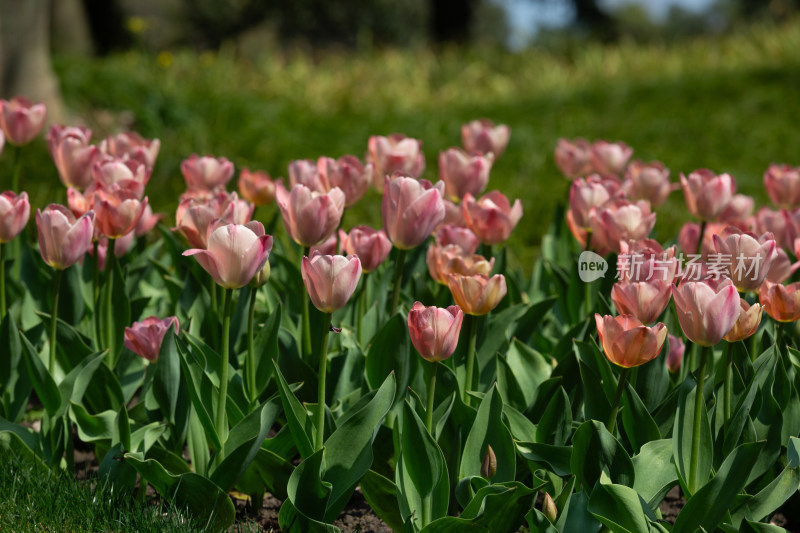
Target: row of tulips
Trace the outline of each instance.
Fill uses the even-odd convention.
[[[555,161],[572,181],[567,215],[556,220],[529,277],[509,267],[505,242],[522,216],[521,204],[487,188],[491,172],[503,171],[501,156],[509,139],[509,128],[477,120],[462,127],[462,147],[440,152],[438,183],[425,182],[421,141],[399,135],[370,138],[364,163],[355,156],[294,161],[285,184],[261,171],[242,170],[237,193],[226,190],[236,171],[228,159],[193,155],[180,166],[186,185],[171,231],[148,209],[145,190],[160,144],[126,133],[92,145],[88,129],[53,127],[47,139],[67,190],[68,205],[38,208],[39,245],[18,237],[31,212],[25,193],[4,193],[0,213],[11,273],[1,277],[10,297],[0,332],[10,357],[0,365],[1,402],[0,445],[58,468],[71,468],[73,434],[94,446],[102,476],[122,492],[144,497],[146,484],[214,529],[229,527],[235,514],[228,492],[246,493],[256,508],[267,491],[283,501],[278,520],[283,531],[337,531],[334,522],[358,486],[374,511],[395,531],[541,531],[773,531],[763,521],[797,492],[800,479],[800,401],[794,328],[778,325],[796,320],[792,261],[794,205],[781,205],[775,216],[751,217],[752,201],[735,194],[733,177],[698,170],[682,180],[688,209],[700,222],[683,230],[677,244],[694,258],[683,265],[674,245],[648,240],[660,204],[675,189],[663,163],[628,162],[633,150],[621,143],[560,140]],[[611,276],[582,285],[575,259],[587,247],[622,265],[618,282]],[[346,208],[381,194],[383,227],[339,229]],[[677,485],[687,501],[674,525],[662,520],[658,504]],[[37,431],[21,423],[33,391],[45,412]],[[747,232],[760,219],[773,221],[772,234],[757,236]]]

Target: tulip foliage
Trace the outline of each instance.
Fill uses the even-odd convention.
[[[49,468],[70,470],[76,442],[93,447],[102,480],[121,494],[144,496],[148,484],[164,499],[192,513],[212,530],[226,530],[236,518],[231,494],[244,494],[256,510],[268,492],[283,502],[277,518],[283,532],[339,532],[335,523],[357,489],[384,523],[397,532],[536,532],[779,531],[765,522],[797,493],[800,477],[800,354],[795,323],[800,317],[800,286],[794,278],[797,200],[786,201],[800,186],[797,168],[772,165],[764,182],[776,191],[780,210],[752,216],[729,175],[700,169],[680,178],[693,224],[673,243],[648,239],[665,198],[679,189],[661,162],[629,161],[633,149],[622,143],[560,140],[555,162],[571,182],[567,203],[541,244],[541,257],[534,265],[518,265],[505,241],[524,217],[522,203],[491,189],[491,173],[501,172],[510,130],[482,119],[462,127],[462,148],[441,149],[438,183],[427,182],[421,141],[398,134],[365,138],[366,162],[352,155],[291,162],[286,185],[260,170],[241,170],[238,194],[227,189],[236,169],[229,158],[191,154],[179,168],[188,186],[170,223],[152,212],[144,192],[161,144],[126,133],[91,144],[90,130],[55,126],[47,137],[69,205],[30,206],[27,194],[15,189],[0,195],[0,446]],[[28,124],[44,110],[6,115],[0,125],[16,150],[39,133]],[[373,228],[344,215],[356,201],[381,205],[383,228]],[[686,501],[674,522],[665,520],[659,506],[674,487]],[[33,106],[22,99],[5,107]]]

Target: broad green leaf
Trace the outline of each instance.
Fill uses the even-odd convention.
[[[206,433],[194,408],[190,414],[187,441],[187,445],[191,461],[195,472],[206,477],[210,460],[210,455]]]
[[[613,483],[632,487],[635,480],[635,473],[632,461],[625,450],[615,437],[609,433],[603,424],[593,420],[585,421],[576,431],[572,440],[571,470],[576,475],[578,484],[582,486],[588,493],[600,479],[605,471]]]
[[[571,407],[570,402],[565,390],[561,387],[547,407],[536,429],[536,442],[551,444],[558,446],[562,446],[566,443],[572,432],[572,424]]]
[[[800,487],[800,467],[787,465],[781,473],[766,486],[754,495],[748,497],[740,508],[732,512],[734,525],[738,526],[745,517],[758,521],[765,518],[784,504]]]
[[[162,343],[158,359],[154,366],[153,392],[165,418],[172,424],[176,424],[178,399],[181,382],[180,361],[175,340],[175,327],[171,323]]]
[[[178,350],[183,378],[185,380],[193,408],[193,412],[196,416],[212,446],[216,449],[221,449],[221,443],[212,417],[213,409],[213,403],[212,396],[219,394],[206,375],[203,368],[178,338],[174,337]]]
[[[59,384],[58,387],[62,402],[55,416],[63,415],[69,406],[69,402],[80,403],[88,386],[96,371],[104,361],[104,353],[99,353],[86,358],[66,375]]]
[[[754,462],[765,443],[761,441],[744,444],[738,447],[726,458],[716,475],[694,494],[690,497],[678,516],[673,528],[673,533],[692,533],[701,527],[708,531],[712,531],[726,515],[727,511],[734,502],[738,494],[744,487]]]
[[[178,475],[172,475],[158,462],[152,459],[142,460],[140,455],[128,453],[124,455],[125,462],[130,465],[164,498],[179,508],[185,508],[204,523],[212,531],[224,531],[233,524],[235,517],[235,509],[231,500],[225,492],[208,479],[192,472]]]
[[[513,438],[517,441],[536,441],[536,426],[523,414],[505,403],[503,413],[507,425]]]
[[[405,396],[405,392],[417,363],[418,356],[411,357],[410,340],[406,323],[407,319],[402,314],[398,313],[389,319],[373,339],[366,356],[366,376],[370,389],[378,389],[390,373],[394,372],[397,383],[397,403]]]
[[[276,361],[273,362],[284,412],[293,438],[301,457],[305,459],[311,456],[314,452],[314,447],[312,443],[312,437],[314,434],[314,427],[313,422],[306,409],[297,399],[284,378]]]
[[[47,369],[42,362],[37,352],[25,335],[21,335],[25,363],[34,388],[41,402],[45,409],[50,415],[54,415],[58,412],[62,401],[60,393],[54,380]]]
[[[692,482],[688,479],[690,468],[692,443],[694,436],[694,429],[695,407],[697,386],[691,386],[692,377],[687,377],[686,382],[688,386],[682,387],[680,392],[677,411],[674,422],[672,441],[673,455],[680,478],[689,494],[695,494],[708,480],[711,472],[713,447],[710,424],[703,399],[698,400],[704,403],[700,411],[700,443],[697,468],[697,479]]]
[[[96,415],[90,415],[81,404],[75,403],[71,403],[70,410],[70,417],[76,425],[78,435],[83,442],[94,442],[100,440],[111,440],[115,433],[117,417],[117,413],[113,411],[105,411]]]
[[[611,411],[611,404],[602,385],[600,377],[583,361],[579,361],[578,363],[584,397],[583,403],[583,407],[585,418],[604,422],[609,419]]]
[[[642,446],[639,453],[632,458],[636,475],[633,487],[636,491],[654,511],[671,487],[677,483],[677,475],[673,459],[671,439],[662,439],[649,442]]]
[[[32,388],[32,384],[24,362],[19,331],[11,313],[8,313],[0,326],[0,346],[4,347],[4,353],[0,360],[0,381],[2,393],[1,402],[3,416],[8,420],[14,422],[18,421],[26,410]]]
[[[389,479],[370,469],[362,478],[359,485],[362,493],[371,508],[380,519],[395,531],[402,531],[403,527],[403,522],[398,504],[398,490],[396,485]]]
[[[787,530],[777,525],[755,522],[756,521],[745,520],[738,531],[740,533],[786,533]]]
[[[179,475],[193,471],[182,457],[160,446],[152,446],[144,456],[148,459],[153,459],[163,466],[170,474]]]
[[[26,456],[35,456],[41,459],[42,455],[41,434],[35,432],[31,429],[21,425],[16,424],[0,417],[0,447],[9,447],[13,450],[20,451],[23,447]]]
[[[459,478],[463,478],[480,475],[482,462],[487,451],[487,446],[491,445],[497,459],[497,472],[492,481],[497,483],[514,480],[516,463],[514,444],[509,431],[502,420],[503,402],[495,385],[489,389],[481,402],[474,422],[465,442],[459,473]]]
[[[650,531],[640,497],[634,489],[621,485],[599,483],[594,489],[589,500],[588,509],[590,513],[612,531],[616,533],[649,533]]]
[[[661,439],[661,436],[658,427],[632,385],[628,382],[622,401],[622,408],[621,413],[622,424],[633,449],[633,453],[638,453],[643,445],[649,442]]]
[[[552,367],[542,354],[515,338],[510,345],[505,355],[507,366],[518,385],[524,398],[525,405],[517,408],[523,411],[532,404],[537,389],[542,382],[549,378],[552,372]]]
[[[237,483],[237,488],[242,492],[249,494],[266,491],[272,494],[280,500],[286,500],[288,481],[295,467],[284,458],[272,451],[261,447],[246,471]]]
[[[559,476],[566,476],[570,475],[571,471],[570,463],[572,454],[572,446],[557,446],[535,442],[515,442],[518,453],[527,460],[548,465],[555,474]]]
[[[299,517],[316,521],[324,522],[329,499],[331,495],[331,484],[322,480],[322,468],[324,448],[311,455],[296,467],[289,479],[287,487],[288,497],[284,504],[288,503],[299,513]],[[280,525],[285,531],[289,524],[279,516]]]

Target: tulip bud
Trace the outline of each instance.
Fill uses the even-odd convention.
[[[689,174],[688,177],[681,174],[681,182],[688,211],[701,220],[712,220],[725,210],[732,199],[736,188],[736,183],[733,177],[728,174],[717,175],[707,169],[699,169]]]
[[[325,194],[315,191],[302,184],[297,184],[288,191],[279,183],[276,189],[276,198],[286,228],[293,240],[302,246],[309,247],[322,243],[334,233],[338,227],[343,213],[345,198],[344,193],[338,188],[334,188]]]
[[[6,140],[12,145],[21,146],[29,143],[38,135],[44,125],[46,114],[46,108],[43,103],[33,104],[24,97],[16,97],[9,101],[0,99],[0,128],[4,132]]]
[[[439,179],[445,183],[446,187],[445,194],[452,200],[456,201],[462,199],[466,194],[479,195],[485,190],[489,180],[489,175],[494,158],[492,154],[483,155],[479,154],[471,155],[457,148],[451,148],[439,154]]]
[[[414,346],[424,359],[433,362],[441,361],[450,357],[456,348],[464,315],[458,306],[451,306],[447,308],[427,307],[420,302],[415,302],[408,315],[408,325],[410,337]]]
[[[177,336],[179,332],[179,323],[177,317],[173,316],[162,319],[152,316],[138,322],[134,322],[131,327],[126,327],[124,333],[124,341],[125,347],[140,356],[154,363],[157,362],[163,340],[170,327],[174,325],[174,332]]]
[[[370,185],[373,173],[373,165],[369,163],[365,165],[356,157],[351,155],[345,155],[336,160],[326,157],[320,157],[317,162],[317,169],[321,180],[327,190],[338,186],[345,194],[345,207],[350,207],[363,197]]]
[[[625,178],[625,189],[630,200],[645,200],[650,202],[652,206],[657,207],[663,205],[670,193],[681,186],[677,184],[672,184],[669,180],[669,170],[662,163],[657,161],[646,163],[636,160],[627,167]]]
[[[325,193],[329,188],[321,181],[317,166],[313,160],[308,159],[292,160],[288,166],[288,175],[289,187],[292,188],[298,184],[306,185],[310,190]]]
[[[762,314],[762,309],[761,305],[756,303],[751,306],[745,299],[740,298],[740,311],[738,319],[730,331],[723,337],[729,342],[734,342],[746,339],[754,334],[757,330],[761,320]]]
[[[11,191],[6,191],[0,195],[0,244],[10,242],[20,234],[25,227],[29,219],[30,213],[30,206],[27,193],[23,192],[18,195]]]
[[[387,137],[381,136],[371,136],[368,143],[369,159],[373,166],[373,185],[379,190],[383,190],[385,177],[398,173],[417,178],[421,176],[424,171],[425,165],[424,155],[422,151],[422,142],[416,139],[409,138],[401,134],[393,134]]]
[[[480,274],[469,276],[464,276],[450,273],[447,277],[447,283],[454,300],[464,313],[475,316],[479,316],[487,314],[497,306],[507,292],[505,277],[499,273],[490,278],[488,275]]]
[[[408,177],[398,177],[391,181],[387,176],[384,190],[382,204],[382,216],[385,232],[396,248],[403,249],[410,249],[417,246],[427,239],[434,229],[444,218],[444,204],[442,194],[445,186],[441,182],[434,186],[425,180],[418,180]]]
[[[714,284],[711,280],[682,282],[679,287],[672,287],[674,300],[679,322],[684,333],[689,340],[702,346],[712,346],[718,343],[732,328],[739,316],[739,296],[737,290],[728,278]]]
[[[362,272],[359,258],[355,256],[325,255],[314,253],[311,258],[303,257],[301,268],[302,277],[310,298],[315,307],[324,313],[331,313],[345,306],[357,287]]]
[[[800,282],[796,282],[785,286],[781,284],[773,283],[769,281],[765,281],[761,286],[759,293],[759,301],[765,312],[776,321],[783,322],[793,322],[800,319]]]
[[[667,335],[667,330],[663,323],[658,323],[651,327],[647,327],[631,315],[621,315],[614,317],[609,315],[603,316],[595,314],[596,325],[602,347],[607,358],[613,363],[624,368],[630,368],[640,366],[654,359],[661,350]]]
[[[253,278],[251,282],[251,286],[255,288],[259,288],[268,282],[271,274],[271,268],[268,260],[264,265],[264,266]]]
[[[463,125],[461,130],[462,136],[462,144],[467,152],[484,154],[491,153],[496,160],[504,151],[509,141],[510,135],[510,128],[503,124],[495,126],[491,120],[485,119],[475,120]]]
[[[571,179],[587,175],[592,171],[591,158],[591,143],[585,139],[579,138],[572,140],[560,138],[557,143],[555,150],[555,163],[559,169],[566,178]]]
[[[512,206],[507,198],[498,191],[492,191],[477,200],[469,192],[464,197],[462,206],[465,220],[470,230],[485,244],[497,244],[506,241],[524,213],[519,199],[517,199]]]
[[[51,204],[42,211],[37,209],[36,218],[41,256],[44,261],[53,268],[62,270],[67,268],[79,260],[91,248],[94,229],[94,212],[91,211],[77,219],[70,210],[61,205]]]
[[[613,143],[601,140],[593,143],[591,153],[591,159],[593,170],[599,174],[616,175],[620,175],[632,154],[634,151],[623,142],[617,142]]]
[[[542,512],[549,521],[554,524],[557,519],[557,508],[552,498],[549,493],[545,493],[543,500],[542,508]]]
[[[192,154],[189,158],[184,160],[181,164],[181,171],[186,182],[188,190],[212,190],[218,187],[224,187],[233,176],[234,172],[234,166],[228,159],[223,157],[217,158],[210,156],[205,156],[201,157],[196,154]]]
[[[246,168],[240,172],[240,176],[238,182],[238,188],[240,193],[243,198],[257,206],[266,205],[274,201],[276,184],[265,171],[251,171]]]
[[[769,166],[763,177],[764,184],[767,192],[772,202],[777,206],[783,208],[791,208],[800,204],[800,167],[792,167],[788,165],[780,165],[774,164]]]
[[[373,271],[388,257],[392,247],[391,243],[383,230],[376,230],[367,226],[355,226],[348,234],[340,230],[339,234],[340,236],[341,248],[349,255],[357,255],[361,261],[363,273],[367,273]]]
[[[487,444],[487,450],[482,462],[481,469],[481,476],[486,479],[490,480],[495,477],[497,470],[497,459],[491,445]]]
[[[681,367],[685,350],[685,344],[682,338],[668,333],[669,345],[669,350],[666,361],[666,366],[670,373],[675,373],[679,371]]]

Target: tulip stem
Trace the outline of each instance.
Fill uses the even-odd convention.
[[[695,403],[695,407],[691,451],[688,478],[688,488],[693,494],[697,488],[697,480],[699,463],[701,423],[702,417],[705,413],[704,389],[705,373],[708,355],[710,348],[702,346],[700,348],[700,365],[698,370]]]
[[[255,405],[257,401],[256,378],[255,350],[254,341],[255,303],[256,305],[257,288],[250,286],[250,295],[247,330],[248,336],[248,346],[246,366],[248,387],[251,404]]]
[[[468,337],[468,343],[466,369],[466,376],[463,402],[468,406],[471,404],[471,398],[468,394],[472,387],[476,350],[477,329],[476,325],[477,317],[470,315],[465,315],[465,321],[467,321]]]
[[[435,440],[433,429],[434,393],[435,395],[436,380],[438,368],[438,361],[433,361],[431,364],[429,382],[428,381],[426,420],[426,428],[430,436]]]
[[[219,386],[219,395],[217,404],[216,423],[216,427],[221,445],[218,456],[221,460],[224,454],[224,446],[227,439],[228,431],[226,416],[226,410],[228,379],[229,353],[229,345],[231,314],[233,295],[233,289],[224,289],[223,295],[222,349],[220,353]]]
[[[53,301],[53,307],[51,312],[50,333],[49,360],[49,373],[54,376],[56,360],[57,321],[62,270],[57,269],[54,273],[53,280],[53,288],[54,292]]]
[[[6,301],[5,278],[5,247],[4,243],[0,242],[0,320],[4,319],[6,315],[7,311]]]
[[[703,241],[707,223],[704,219],[700,225],[700,230],[698,242],[697,247],[696,255],[700,256],[702,253],[702,249]]]
[[[325,312],[322,325],[323,326],[318,379],[318,401],[316,423],[315,451],[321,450],[324,442],[325,416],[326,386],[327,360],[327,355],[328,339],[331,327],[331,319],[332,315]]]
[[[102,344],[100,325],[100,311],[102,304],[100,297],[100,275],[99,242],[98,240],[94,240],[93,245],[93,254],[95,262],[93,272],[93,290],[94,304],[93,323],[95,343],[95,349],[100,352]]]
[[[728,343],[727,347],[726,362],[726,370],[724,378],[724,420],[727,424],[731,417],[732,371],[732,349],[733,343]]]
[[[591,229],[587,229],[586,235],[586,240],[585,251],[590,251],[592,237],[592,233]]]
[[[391,304],[389,311],[392,315],[396,310],[398,305],[402,281],[404,265],[406,256],[406,250],[402,249],[398,249],[398,253],[396,262],[396,266],[394,284],[392,295]]]
[[[367,291],[367,282],[366,273],[362,277],[362,286],[359,292],[356,315],[356,324],[357,340],[360,344],[362,341],[361,337],[362,333],[362,317],[366,311]]]
[[[21,169],[21,159],[20,155],[21,151],[21,146],[14,146],[13,169],[11,190],[18,195],[19,181]]]
[[[310,326],[310,314],[309,303],[310,297],[307,290],[303,291],[302,304],[302,358],[308,361],[310,360],[312,349]],[[310,247],[304,247],[303,256],[308,257],[310,252]]]
[[[217,294],[217,286],[215,280],[212,278],[210,278],[209,292],[211,309],[214,315],[218,315]]]
[[[609,432],[613,435],[615,430],[618,412],[621,399],[627,380],[630,369],[623,367],[621,370],[620,375],[618,380],[618,384],[607,428]]]
[[[107,360],[109,367],[113,369],[116,363],[115,333],[113,325],[113,283],[116,265],[115,262],[116,257],[114,252],[115,244],[115,239],[108,238],[106,254],[106,295],[105,310],[106,336]]]

